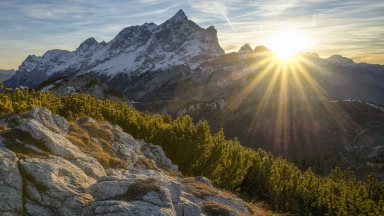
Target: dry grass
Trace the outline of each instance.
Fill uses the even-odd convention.
[[[173,170],[169,170],[171,171],[163,171],[165,174],[171,177],[182,177],[182,174],[180,174]]]
[[[6,125],[0,125],[0,130],[7,130],[8,129]]]
[[[141,158],[137,160],[137,163],[143,165],[148,169],[156,170],[160,172],[162,171],[156,166],[157,165],[151,163],[147,158]]]
[[[111,134],[101,127],[99,123],[96,122],[94,123],[87,122],[83,123],[79,122],[81,127],[85,129],[88,132],[89,136],[99,139],[102,139],[106,141],[112,141],[111,138]]]
[[[232,211],[232,209],[226,206],[225,206],[213,201],[209,202],[207,202],[203,207],[203,211],[205,212],[207,216],[230,216],[230,211]]]
[[[47,126],[46,126],[49,130],[53,132],[53,131],[57,131],[58,130],[54,127],[50,125],[49,125]]]
[[[99,122],[98,124],[99,128],[106,129],[111,129],[109,125],[110,124],[108,124],[105,122]]]
[[[288,216],[292,215],[288,213],[284,213],[273,211],[270,209],[269,205],[264,202],[255,202],[251,203],[246,203],[246,205],[251,212],[252,213],[252,211],[257,213],[258,216]],[[239,215],[246,216],[255,215],[255,213],[253,214],[239,212],[241,214]]]
[[[71,132],[70,135],[80,138],[83,142],[88,143],[86,144],[90,143],[90,139],[88,134],[87,131],[79,127],[76,123],[72,122],[70,122],[70,126],[69,131]]]
[[[138,179],[134,184],[130,185],[126,193],[122,195],[119,195],[113,198],[115,200],[122,200],[130,202],[130,201],[141,200],[147,193],[151,191],[160,192],[159,187],[162,186],[153,179]]]
[[[104,148],[101,150],[98,144],[90,140],[90,136],[88,130],[81,128],[73,122],[70,122],[70,135],[65,136],[69,140],[75,145],[80,148],[81,151],[90,154],[97,159],[104,168],[124,168],[126,165],[126,163],[115,157],[117,156],[111,152],[111,147],[108,142],[101,138],[97,138]],[[86,127],[89,129],[94,127]]]
[[[103,148],[104,151],[109,152],[112,148],[110,144],[108,142],[101,138],[96,138],[101,144]]]
[[[184,184],[184,185],[189,193],[190,193],[196,196],[196,197],[203,198],[207,196],[214,196],[218,195],[218,194],[215,189],[212,188],[206,184],[202,182],[198,181],[193,178],[185,178],[180,181]]]

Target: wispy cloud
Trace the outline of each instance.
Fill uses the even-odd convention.
[[[270,38],[283,31],[290,30],[299,30],[310,42],[305,51],[318,52],[322,58],[337,53],[352,58],[357,62],[362,61],[384,64],[384,13],[384,2],[376,0],[277,0],[273,1],[263,0],[188,0],[184,1],[172,0],[113,0],[109,1],[101,0],[63,0],[59,1],[39,0],[28,1],[22,0],[0,0],[0,68],[17,68],[26,57],[31,54],[41,55],[49,49],[60,49],[75,50],[86,38],[93,37],[99,41],[108,41],[114,38],[123,28],[133,25],[140,25],[146,22],[153,22],[160,24],[174,15],[179,9],[183,9],[188,17],[204,28],[213,25],[217,28],[220,45],[228,52],[237,51],[244,43],[248,43],[252,46],[267,44]]]
[[[229,25],[230,25],[233,30],[237,32],[236,30],[231,23],[227,15],[227,11],[225,5],[223,5],[223,4],[219,2],[220,3],[216,2],[213,2],[215,6],[221,14],[227,21]]]

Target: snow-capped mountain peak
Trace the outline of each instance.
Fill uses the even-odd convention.
[[[202,63],[211,61],[224,53],[218,42],[216,29],[212,27],[205,29],[188,19],[183,10],[179,10],[173,17],[159,25],[152,23],[127,27],[120,31],[112,41],[99,43],[93,38],[87,38],[75,51],[55,50],[48,51],[41,57],[31,56],[26,59],[19,68],[14,77],[4,83],[9,86],[15,85],[27,85],[34,87],[46,79],[59,76],[87,74],[97,76],[123,92],[128,92],[137,85],[142,85],[133,81],[139,76],[151,79],[162,73],[167,73],[166,78],[158,78],[155,86],[148,89],[156,88],[163,83],[173,80],[182,80],[188,77],[192,70]]]
[[[181,8],[172,18],[167,21],[169,22],[173,22],[175,23],[180,22],[184,22],[188,20],[188,19],[183,10]]]

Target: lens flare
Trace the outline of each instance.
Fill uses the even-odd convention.
[[[268,44],[267,48],[268,47],[273,51],[277,53],[280,57],[285,58],[291,58],[293,54],[297,53],[297,52],[306,48],[306,45],[307,39],[301,35],[298,31],[283,31],[285,32],[280,32],[277,36],[272,38]]]

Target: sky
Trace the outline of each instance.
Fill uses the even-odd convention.
[[[286,32],[293,32],[301,37],[300,52],[316,52],[324,59],[336,53],[352,59],[356,62],[364,62],[378,64],[384,64],[384,0],[360,0],[356,1],[328,0],[238,0],[205,1],[197,0],[118,0],[114,1],[100,0],[57,0],[53,1],[39,0],[0,0],[0,69],[16,69],[28,55],[42,56],[47,50],[55,49],[74,50],[87,38],[94,37],[98,42],[112,40],[123,28],[134,25],[141,25],[147,22],[152,22],[160,24],[173,16],[179,9],[183,9],[188,18],[204,28],[214,26],[218,31],[219,42],[226,53],[238,51],[242,45],[249,44],[253,48],[258,45],[273,47],[271,38],[283,38]]]

